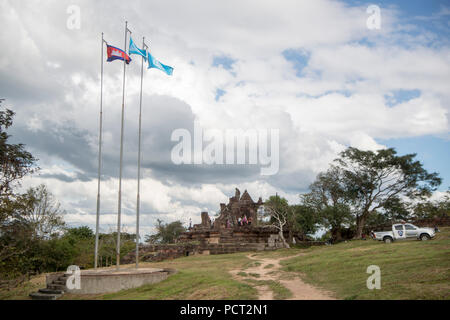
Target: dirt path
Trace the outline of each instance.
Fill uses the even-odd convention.
[[[234,278],[240,281],[251,278],[258,281],[275,281],[279,283],[289,290],[292,294],[292,297],[287,300],[334,300],[333,295],[329,292],[319,289],[303,282],[298,275],[293,276],[292,273],[287,273],[280,270],[281,268],[280,261],[289,259],[300,256],[303,254],[281,258],[258,258],[256,255],[252,254],[247,257],[255,262],[254,266],[241,270],[234,270],[230,271]],[[274,294],[268,285],[254,287],[258,290],[259,300],[274,300]],[[243,275],[244,272],[247,276]]]

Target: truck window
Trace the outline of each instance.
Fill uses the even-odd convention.
[[[403,225],[398,225],[394,227],[396,228],[395,229],[399,231],[402,231],[403,229]]]
[[[406,224],[405,227],[406,230],[416,230],[416,228],[412,225],[410,225]]]

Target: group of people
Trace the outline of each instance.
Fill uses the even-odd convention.
[[[238,219],[238,224],[239,226],[250,225],[252,224],[252,219],[253,221],[252,217],[247,218],[247,217],[245,214],[242,219],[240,216]]]
[[[240,216],[237,221],[238,222],[238,226],[248,226],[252,225],[253,219],[252,217],[247,218],[247,216],[245,215],[241,218]],[[226,221],[226,227],[227,229],[232,228],[233,224],[234,225],[230,220],[230,218],[229,217]]]

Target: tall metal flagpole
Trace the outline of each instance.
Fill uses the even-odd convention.
[[[101,55],[101,85],[100,106],[100,110],[99,141],[99,145],[98,168],[98,190],[97,197],[96,220],[96,226],[95,249],[95,255],[94,268],[97,269],[98,263],[98,255],[99,233],[99,227],[100,205],[100,196],[101,174],[101,165],[102,143],[102,118],[103,110],[102,112],[103,96],[103,54],[104,42],[105,42],[104,38],[104,34],[102,31]]]
[[[122,182],[123,160],[123,147],[124,125],[124,113],[125,91],[125,86],[126,64],[126,57],[124,57],[123,80],[123,93],[122,106],[121,129],[121,134],[120,157],[120,167],[119,182],[118,205],[118,220],[117,227],[116,262],[116,266],[118,270],[120,267],[120,244],[121,222],[121,209],[122,187]],[[127,52],[127,37],[129,30],[127,26],[129,22],[125,21],[125,42],[124,49],[125,55]]]
[[[144,57],[140,57],[142,58],[141,63],[141,80],[140,103],[139,118],[139,122],[138,155],[138,171],[137,194],[136,218],[136,268],[140,267],[139,266],[139,242],[140,238],[139,234],[140,206],[140,181],[141,173],[140,175],[141,163],[141,132],[142,110],[143,74]],[[149,47],[145,43],[145,37],[143,37],[143,50]]]

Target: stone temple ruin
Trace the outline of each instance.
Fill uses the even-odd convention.
[[[239,218],[243,219],[245,217],[257,225],[258,222],[257,217],[257,211],[263,204],[262,198],[259,198],[258,202],[254,202],[249,194],[246,190],[242,196],[239,189],[236,189],[235,196],[230,198],[228,204],[221,203],[219,217],[212,223],[208,213],[203,211],[202,216],[202,223],[194,226],[191,232],[200,231],[207,231],[214,230],[218,231],[233,228],[239,226],[238,222]]]
[[[183,243],[196,242],[200,244],[199,251],[203,254],[216,254],[248,251],[276,249],[282,247],[277,231],[271,227],[260,227],[257,213],[259,208],[263,206],[263,202],[261,198],[255,203],[247,191],[241,195],[240,189],[236,189],[235,196],[230,198],[228,204],[220,204],[220,212],[218,217],[213,222],[206,211],[202,213],[202,223],[194,226],[179,238],[179,242]],[[240,225],[239,221],[245,218],[250,223]]]
[[[229,204],[220,204],[220,212],[218,217],[212,220],[207,212],[201,213],[202,222],[189,228],[190,229],[179,237],[176,244],[160,245],[162,244],[148,245],[143,245],[140,249],[141,261],[159,261],[167,259],[198,254],[221,254],[252,251],[275,250],[283,247],[282,243],[277,231],[274,227],[266,226],[262,226],[258,220],[258,211],[264,204],[261,198],[255,203],[247,191],[241,195],[240,189],[236,189],[235,195],[229,199]],[[124,263],[130,262],[134,262],[134,253],[132,252],[124,258]],[[245,219],[251,223],[240,225],[239,220]],[[285,236],[287,238],[287,230]]]

